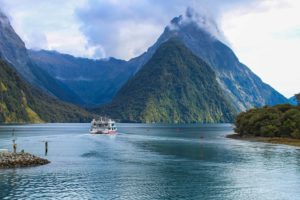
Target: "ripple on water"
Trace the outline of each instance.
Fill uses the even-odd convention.
[[[225,139],[224,135],[232,132],[231,126],[205,125],[180,126],[124,124],[118,124],[120,134],[113,137],[86,134],[90,124],[49,124],[34,126],[14,126],[18,135],[17,140],[21,148],[38,155],[44,156],[44,139],[50,140],[47,158],[52,161],[49,165],[31,168],[0,171],[0,199],[150,199],[201,199],[234,200],[252,199],[259,200],[289,199],[294,200],[300,196],[300,154],[298,149],[281,145],[274,145]],[[0,147],[11,146],[10,131],[11,127],[0,128]]]

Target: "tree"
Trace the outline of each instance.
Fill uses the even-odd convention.
[[[296,100],[298,105],[300,105],[300,93],[299,93],[295,95]]]
[[[294,106],[286,104],[287,105],[279,105],[271,107],[267,107],[252,109],[246,112],[239,114],[236,118],[235,124],[236,128],[235,127],[235,132],[241,135],[248,135],[268,137],[289,137],[293,138],[300,139],[300,106]]]

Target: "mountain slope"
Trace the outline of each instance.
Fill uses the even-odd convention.
[[[297,105],[297,101],[296,96],[292,96],[294,97],[289,98],[289,103],[293,105]]]
[[[52,97],[48,95],[36,88],[30,85],[19,77],[18,73],[10,66],[2,60],[0,60],[0,123],[5,123],[44,122],[86,122],[90,120],[93,116],[86,111],[75,106],[69,104],[63,103]]]
[[[154,53],[159,46],[159,45],[168,40],[175,37],[188,47],[195,55],[202,59],[210,65],[216,73],[218,81],[220,85],[227,95],[235,105],[238,110],[241,111],[254,107],[260,107],[266,105],[273,105],[289,102],[286,98],[271,87],[265,83],[246,66],[240,62],[232,50],[222,42],[221,42],[219,38],[209,32],[209,31],[217,33],[219,31],[215,24],[210,24],[209,26],[210,21],[189,9],[185,15],[173,19],[168,27],[166,27],[164,32],[153,46],[149,48],[147,52],[139,57],[135,58],[130,62],[142,63],[148,60]]]
[[[17,71],[25,77],[28,77],[28,80],[34,80],[35,78],[30,69],[27,65],[30,62],[24,42],[21,39],[15,32],[10,23],[8,18],[0,11],[0,59],[5,60],[13,66],[14,66]]]
[[[223,90],[225,94],[234,104],[234,105],[239,112],[254,107],[260,107],[266,105],[274,105],[288,102],[288,100],[269,85],[265,83],[246,66],[240,62],[235,54],[225,43],[215,23],[211,20],[199,15],[190,9],[188,9],[187,14],[174,18],[164,31],[155,44],[149,48],[146,52],[141,55],[126,62],[113,59],[105,61],[101,60],[96,61],[85,59],[78,59],[71,56],[42,51],[29,53],[32,59],[55,79],[62,82],[75,92],[85,101],[87,105],[91,106],[110,102],[114,96],[124,83],[128,80],[144,66],[154,54],[160,45],[170,39],[175,37],[179,40],[198,57],[210,65],[216,74],[218,83]]]
[[[195,122],[232,122],[235,113],[233,108],[224,95],[216,80],[216,75],[206,63],[192,54],[184,45],[174,39],[162,44],[154,55],[140,71],[122,87],[111,103],[96,110],[100,113],[110,115],[111,117],[125,121],[144,122],[190,123]]]
[[[11,64],[11,66],[15,68],[24,79],[25,80],[34,85],[37,86],[48,93],[62,100],[78,104],[82,104],[83,102],[78,96],[78,95],[61,82],[55,79],[42,69],[30,60],[28,53],[24,43],[20,37],[16,33],[10,23],[9,20],[0,10],[0,59],[4,60]]]
[[[51,51],[38,51],[28,50],[30,58],[41,68],[48,73],[54,78],[62,82],[78,94],[87,106],[92,106],[110,102],[117,91],[128,79],[134,72],[131,68],[131,66],[127,66],[127,62],[125,61],[112,58],[105,60],[94,60],[83,58],[79,58],[69,55]]]
[[[299,93],[297,94],[296,94],[290,98],[289,99],[290,104],[294,105],[298,105],[297,98],[297,96],[300,96],[300,93]]]

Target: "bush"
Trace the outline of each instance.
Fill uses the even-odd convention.
[[[271,107],[267,107],[252,109],[246,112],[240,113],[236,118],[235,123],[236,129],[235,127],[235,132],[241,135],[250,135],[268,137],[275,137],[273,136],[281,137],[285,137],[300,138],[300,106],[294,106],[287,104],[282,104],[284,105],[279,105]]]

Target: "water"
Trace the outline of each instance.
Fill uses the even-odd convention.
[[[52,163],[44,166],[16,169],[0,170],[0,199],[144,199],[183,199],[258,200],[269,200],[300,199],[300,152],[298,148],[281,145],[276,145],[227,139],[223,136],[232,132],[232,127],[228,125],[201,125],[179,126],[132,124],[118,124],[120,134],[113,136],[88,134],[89,124],[46,124],[42,125],[0,126],[0,149],[6,148],[11,150],[12,144],[11,130],[15,127],[18,146],[18,150],[24,150],[49,159]],[[49,151],[47,156],[44,155],[44,140],[49,141]]]

